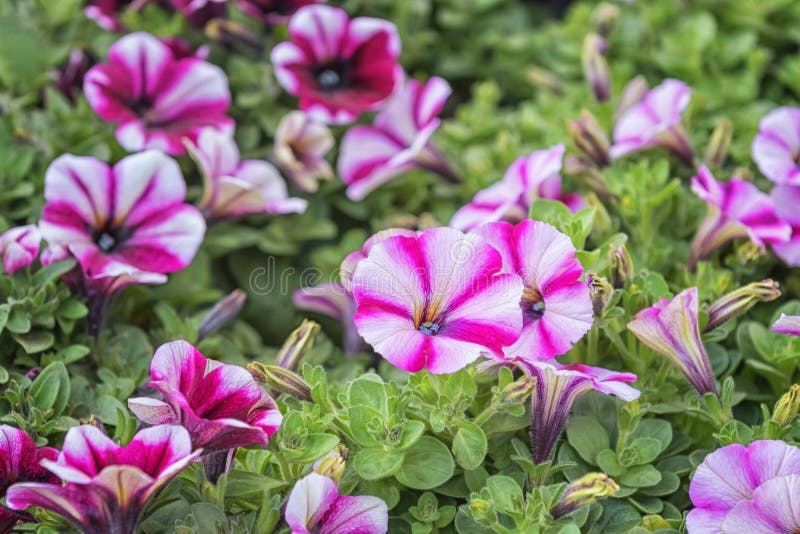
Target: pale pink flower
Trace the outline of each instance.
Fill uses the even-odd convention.
[[[317,192],[319,185],[319,181],[332,178],[333,172],[325,156],[334,145],[334,138],[327,126],[314,121],[307,115],[301,111],[292,111],[282,118],[276,130],[273,153],[275,162],[295,187],[305,192]]]
[[[782,107],[772,111],[762,118],[759,124],[759,132],[752,143],[752,156],[760,170],[767,178],[780,185],[800,186],[800,108]]]
[[[4,232],[0,237],[0,254],[2,257],[2,269],[4,273],[12,274],[23,268],[28,266],[38,257],[41,240],[41,234],[37,225],[28,225],[12,228]]]
[[[789,240],[783,243],[777,243],[772,245],[775,254],[790,266],[796,267],[800,266],[800,208],[800,186],[780,185],[773,188],[770,197],[774,203],[777,216],[783,221],[791,226],[791,234]]]
[[[772,329],[775,332],[795,336],[800,336],[800,316],[790,316],[785,314],[781,314],[780,318],[773,324]]]

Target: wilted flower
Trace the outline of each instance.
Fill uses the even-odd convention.
[[[781,314],[780,318],[773,324],[772,329],[774,332],[796,336],[800,336],[800,316],[790,316],[785,314]]]
[[[707,534],[744,532],[763,533],[795,532],[800,526],[800,509],[796,498],[800,490],[800,450],[782,441],[762,440],[753,442],[747,447],[737,444],[728,445],[709,454],[697,469],[690,484],[689,493],[695,509],[689,512],[686,521],[687,530],[691,534]]]
[[[697,287],[692,287],[676,295],[671,301],[664,299],[638,313],[635,319],[626,326],[642,343],[665,357],[682,372],[698,392],[702,395],[709,392],[717,393],[714,374],[700,336],[698,321],[698,302]]]
[[[528,156],[519,158],[508,168],[502,180],[477,193],[472,201],[457,211],[449,223],[451,227],[467,231],[474,229],[484,223],[503,220],[508,222],[515,223],[527,218],[532,204],[538,199],[560,200],[573,211],[583,208],[583,200],[577,195],[562,195],[560,174],[565,145],[557,145],[548,149],[535,151]]]
[[[609,165],[610,161],[609,148],[609,141],[596,119],[590,112],[582,109],[580,119],[576,121],[568,121],[567,126],[576,147],[581,152],[582,156],[597,167],[603,167]]]
[[[286,503],[285,519],[293,534],[308,534],[315,532],[330,534],[385,534],[388,530],[388,507],[384,501],[375,496],[352,496],[340,495],[336,483],[328,477],[312,472],[296,483]]]
[[[56,460],[44,459],[40,464],[66,483],[21,482],[8,489],[7,504],[18,511],[33,505],[63,516],[86,534],[132,533],[149,501],[173,478],[199,455],[200,451],[193,451],[187,430],[179,426],[161,425],[140,431],[127,446],[119,446],[94,426],[85,425],[69,429],[64,442],[63,449]]]
[[[345,354],[352,355],[360,353],[365,347],[364,343],[356,330],[353,318],[355,314],[355,302],[350,291],[337,282],[322,283],[312,287],[306,287],[296,290],[292,296],[293,302],[297,308],[331,317],[340,323],[343,333],[343,346]]]
[[[612,286],[618,289],[624,287],[627,281],[633,278],[634,272],[634,268],[633,261],[626,246],[624,244],[613,249],[610,254],[610,275]]]
[[[769,302],[778,298],[781,294],[778,283],[770,279],[752,283],[737,289],[723,296],[711,305],[708,309],[709,320],[705,328],[705,332],[711,331],[732,318],[744,313],[760,302]]]
[[[199,342],[231,321],[237,316],[243,307],[247,298],[247,294],[240,289],[236,289],[215,304],[212,308],[206,315],[198,329],[197,342]]]
[[[220,18],[224,18],[226,15],[227,0],[170,0],[170,2],[175,9],[183,14],[190,23],[195,26],[201,28],[213,19]]]
[[[620,489],[619,485],[610,477],[606,473],[592,472],[586,474],[569,484],[556,505],[550,512],[555,519],[594,503],[597,499],[614,496]]]
[[[800,108],[786,107],[781,107],[765,115],[759,123],[759,132],[752,143],[752,156],[760,171],[768,178],[777,184],[782,185],[800,186],[800,130]]]
[[[504,222],[487,223],[473,231],[482,237],[501,254],[504,272],[520,275],[524,284],[524,290],[517,302],[522,312],[523,324],[522,332],[516,341],[503,349],[504,358],[518,357],[545,360],[565,353],[590,329],[593,322],[593,311],[589,288],[585,282],[580,280],[583,273],[582,265],[575,257],[576,250],[567,236],[548,224],[540,221],[526,220],[514,225]]]
[[[85,75],[93,63],[88,54],[83,49],[74,49],[70,53],[66,62],[61,65],[52,72],[53,86],[70,102],[75,103],[75,91],[81,88]]]
[[[4,232],[0,237],[0,255],[2,255],[2,271],[8,274],[12,274],[23,268],[27,267],[35,260],[38,255],[41,242],[41,234],[37,225],[27,225],[12,228]]]
[[[586,36],[583,43],[581,57],[584,76],[595,98],[599,102],[603,102],[607,101],[610,95],[610,89],[611,81],[609,68],[604,56],[608,46],[607,40],[595,33],[591,33]]]
[[[611,158],[617,158],[633,152],[655,147],[664,147],[673,152],[688,165],[693,165],[693,151],[681,124],[681,115],[690,101],[691,89],[681,81],[668,79],[642,96],[641,100],[632,105],[619,116],[614,131],[614,144],[611,148]]]
[[[254,214],[274,214],[297,213],[304,212],[308,204],[304,199],[289,197],[286,185],[277,169],[271,164],[263,160],[241,160],[239,150],[235,142],[229,134],[207,127],[200,132],[196,144],[190,141],[186,142],[187,149],[202,171],[204,186],[204,192],[199,205],[206,218],[211,221]]]
[[[440,151],[431,141],[431,137],[440,124],[439,114],[451,92],[450,86],[441,78],[433,77],[424,84],[414,79],[409,80],[386,101],[376,116],[373,126],[355,126],[346,133],[342,141],[338,163],[339,176],[347,185],[347,196],[354,200],[360,200],[372,191],[399,175],[417,167],[432,172],[451,182],[458,182],[459,179]]]
[[[533,459],[535,463],[544,463],[550,456],[564,428],[573,404],[579,397],[592,390],[616,396],[622,400],[628,402],[639,398],[640,392],[626,383],[637,381],[637,377],[630,373],[621,373],[581,364],[562,365],[555,361],[549,362],[537,361],[533,358],[525,358],[516,361],[529,374],[537,378],[537,384],[531,399],[531,432]]]
[[[386,20],[364,17],[350,19],[344,10],[324,5],[309,5],[298,10],[291,18],[288,26],[290,41],[280,43],[271,50],[271,58],[277,79],[287,92],[298,97],[300,108],[314,118],[325,122],[338,124],[352,122],[360,113],[377,108],[390,96],[403,78],[402,68],[397,61],[400,51],[400,38],[394,25]]]
[[[692,268],[712,251],[735,239],[748,238],[758,247],[763,248],[765,243],[774,245],[784,243],[791,237],[791,227],[779,219],[774,202],[752,184],[735,178],[726,183],[717,181],[704,164],[699,168],[697,176],[692,178],[692,191],[708,204],[708,213],[701,223],[693,240],[688,265]]]
[[[791,266],[800,266],[800,211],[797,206],[800,206],[800,186],[779,185],[773,188],[770,196],[774,203],[777,215],[783,221],[791,226],[791,235],[788,241],[781,243],[773,244],[772,248],[777,256],[781,258],[785,263]]]
[[[461,369],[480,355],[487,353],[496,357],[502,356],[502,347],[515,343],[520,333],[522,318],[518,302],[523,293],[522,279],[516,274],[500,274],[504,264],[501,255],[478,235],[468,234],[449,228],[433,228],[422,232],[417,237],[393,236],[373,246],[367,258],[358,262],[352,283],[357,312],[354,319],[358,332],[375,351],[397,367],[413,373],[425,369],[433,373],[450,373]]]
[[[110,49],[107,63],[94,66],[86,75],[84,82],[84,93],[91,106],[102,119],[117,123],[116,139],[129,152],[153,147],[175,155],[184,153],[183,137],[195,142],[202,128],[213,127],[228,132],[233,130],[233,120],[225,115],[230,102],[230,95],[226,76],[220,68],[195,57],[177,59],[169,46],[152,35],[140,32],[127,35],[116,42]]]
[[[237,4],[243,12],[252,17],[261,20],[268,25],[274,25],[283,24],[287,22],[292,14],[302,7],[313,4],[322,3],[326,0],[236,0]]]
[[[166,402],[149,398],[133,398],[128,401],[129,408],[142,420],[150,424],[181,424],[188,430],[194,447],[203,449],[206,454],[249,445],[267,445],[270,437],[275,433],[280,425],[282,417],[274,401],[254,380],[248,371],[238,366],[225,364],[205,358],[198,350],[186,341],[176,341],[162,345],[156,352],[149,367],[152,380],[148,384],[163,394]]]
[[[82,268],[82,285],[90,304],[90,330],[96,334],[102,320],[103,309],[110,295],[129,284],[138,283],[152,284],[166,282],[165,274],[181,270],[191,262],[204,236],[205,226],[202,215],[195,207],[184,203],[186,187],[177,162],[160,152],[152,150],[125,157],[112,168],[96,158],[65,155],[55,160],[45,174],[45,204],[39,225],[42,235],[48,242],[50,253],[41,255],[43,264],[60,258],[56,251],[74,256]]]
[[[333,172],[325,157],[334,144],[333,136],[326,125],[314,121],[302,111],[292,111],[282,118],[276,129],[273,154],[275,162],[294,186],[305,192],[317,192],[319,180],[328,180],[333,176]]]

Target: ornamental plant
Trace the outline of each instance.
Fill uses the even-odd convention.
[[[800,10],[785,0],[524,1],[386,0],[17,0],[0,4],[0,533],[511,534],[800,533],[800,64],[795,49]]]

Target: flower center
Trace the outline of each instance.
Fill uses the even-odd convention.
[[[134,114],[143,119],[148,110],[149,111],[152,106],[150,99],[146,96],[141,96],[136,100],[129,103],[129,107]]]
[[[320,88],[324,92],[332,92],[340,89],[346,86],[348,82],[347,66],[342,62],[339,61],[327,64],[315,69],[314,76]]]
[[[433,336],[437,334],[440,329],[440,325],[434,322],[430,321],[422,322],[419,327],[419,331],[427,335]]]
[[[520,302],[520,306],[523,312],[523,316],[526,322],[526,323],[536,321],[542,318],[545,312],[545,302],[541,293],[536,287],[526,287],[523,292]]]
[[[96,237],[95,241],[98,247],[104,252],[108,253],[115,247],[116,243],[116,238],[112,235],[106,232],[102,232]]]
[[[107,253],[112,253],[122,245],[128,237],[130,237],[131,232],[123,228],[103,228],[103,229],[93,231],[93,241],[102,252]]]

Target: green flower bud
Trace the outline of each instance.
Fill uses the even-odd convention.
[[[276,356],[276,365],[285,369],[292,371],[296,371],[303,357],[312,348],[314,339],[320,330],[320,325],[313,321],[304,319],[300,326],[290,333],[279,350]]]
[[[288,394],[298,399],[310,402],[312,399],[310,386],[298,375],[284,368],[274,365],[265,365],[258,362],[251,362],[247,364],[247,369],[256,381],[266,384],[278,392]]]
[[[591,33],[585,38],[583,44],[581,57],[584,76],[591,89],[593,94],[598,102],[603,102],[607,101],[610,95],[611,78],[608,64],[604,56],[608,46],[607,42],[604,38],[597,34]]]
[[[777,402],[773,411],[772,419],[782,427],[790,426],[796,419],[800,410],[800,384],[794,384],[789,389]]]
[[[247,294],[238,288],[216,303],[204,318],[198,330],[197,341],[198,343],[204,339],[209,335],[215,332],[234,319],[239,313],[243,307],[247,298]]]
[[[778,288],[779,284],[771,279],[766,279],[759,282],[755,282],[737,289],[721,297],[708,308],[709,321],[705,328],[705,332],[711,331],[733,318],[746,312],[760,302],[767,302],[777,299],[781,294]]]
[[[586,275],[586,282],[589,287],[593,310],[595,317],[601,317],[607,306],[612,296],[614,290],[608,280],[595,274],[589,270]]]
[[[580,119],[576,121],[570,121],[566,124],[575,145],[585,158],[592,162],[598,167],[603,167],[609,165],[610,161],[609,149],[610,145],[608,138],[594,116],[588,111],[584,109],[581,113]]]
[[[504,387],[501,393],[501,402],[508,405],[520,404],[526,401],[534,390],[537,382],[537,378],[527,375],[523,375],[523,376]]]
[[[350,451],[343,445],[339,443],[333,450],[314,465],[315,472],[331,479],[338,484],[343,476],[347,459]]]
[[[624,244],[612,251],[610,257],[610,280],[613,287],[618,289],[624,287],[627,281],[633,277],[634,272],[633,261]]]
[[[718,123],[711,136],[705,158],[706,163],[710,166],[718,166],[722,164],[726,158],[731,145],[733,126],[731,121],[727,119],[721,119]]]
[[[554,508],[551,510],[551,514],[554,518],[558,518],[593,503],[598,499],[612,496],[616,494],[620,488],[617,483],[606,474],[599,472],[592,472],[585,475],[569,484],[561,498]]]
[[[598,34],[606,37],[611,31],[615,25],[620,13],[620,9],[616,5],[605,2],[601,2],[597,6],[592,14],[591,20]]]

